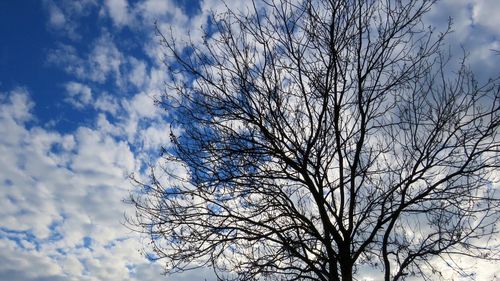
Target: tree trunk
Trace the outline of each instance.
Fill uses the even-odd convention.
[[[346,263],[343,263],[341,266],[341,280],[344,281],[351,281],[353,280],[352,263],[350,262]]]

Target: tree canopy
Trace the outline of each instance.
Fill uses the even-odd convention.
[[[142,188],[130,196],[138,214],[130,222],[149,236],[156,258],[164,260],[168,272],[209,265],[214,267],[220,279],[251,280],[307,280],[350,281],[366,270],[380,273],[384,280],[406,280],[415,277],[427,280],[442,278],[441,265],[448,265],[461,274],[468,275],[454,260],[463,256],[487,259],[498,259],[498,245],[491,239],[498,231],[499,199],[494,176],[499,164],[500,87],[496,78],[480,83],[467,66],[466,58],[455,62],[448,53],[445,38],[450,28],[439,32],[421,20],[436,1],[371,0],[367,1],[342,0],[254,1],[250,7],[213,14],[201,41],[178,42],[167,32],[159,32],[171,80],[166,82],[165,94],[158,98],[158,104],[167,110],[175,132],[171,134],[172,145],[161,150],[165,163],[152,167],[150,182],[138,182]]]

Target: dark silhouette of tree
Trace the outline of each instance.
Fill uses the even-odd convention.
[[[355,0],[268,0],[239,11],[231,10],[212,16],[202,42],[176,42],[171,34],[159,33],[172,79],[157,103],[166,109],[178,134],[171,134],[172,145],[163,149],[164,164],[152,167],[151,182],[139,183],[143,188],[130,196],[138,212],[130,223],[149,235],[155,258],[164,260],[168,273],[208,265],[214,267],[220,279],[253,280],[308,280],[351,281],[365,269],[380,271],[385,280],[405,280],[411,277],[427,280],[443,278],[440,265],[446,264],[463,276],[469,273],[453,261],[463,256],[485,259],[498,259],[498,246],[488,239],[497,233],[499,198],[494,187],[494,173],[499,164],[499,143],[497,133],[500,120],[500,89],[496,79],[482,83],[475,79],[464,58],[454,70],[443,39],[450,29],[440,32],[424,24],[422,17],[436,1]]]

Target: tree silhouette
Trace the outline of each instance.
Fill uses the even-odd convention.
[[[155,258],[164,260],[168,272],[209,265],[214,267],[220,279],[251,280],[309,280],[350,281],[367,269],[379,271],[385,280],[403,280],[413,277],[428,280],[444,277],[441,272],[442,261],[462,275],[469,274],[453,261],[463,256],[485,259],[498,259],[498,246],[488,239],[497,233],[499,198],[494,186],[494,173],[499,164],[499,144],[497,134],[500,118],[500,89],[496,79],[480,84],[463,59],[454,73],[449,54],[444,51],[446,34],[424,24],[422,17],[436,1],[371,0],[367,1],[341,0],[271,0],[255,3],[244,11],[229,10],[212,16],[202,41],[176,42],[171,34],[159,33],[171,79],[157,103],[166,109],[178,134],[171,134],[172,145],[163,149],[164,163],[151,168],[151,182],[138,182],[143,188],[130,197],[138,212],[130,223],[149,235]]]

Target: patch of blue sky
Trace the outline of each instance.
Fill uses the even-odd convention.
[[[7,178],[8,179],[4,179],[3,184],[3,186],[7,187],[11,187],[13,186],[13,182],[12,180]]]
[[[191,17],[199,13],[200,13],[201,3],[201,1],[197,0],[174,0],[174,4],[175,3],[180,6],[182,10],[186,13],[186,15]]]
[[[180,188],[176,187],[165,187],[163,191],[163,198],[167,199],[171,199],[179,196],[183,194],[183,192]]]
[[[132,276],[135,276],[136,274],[136,270],[137,266],[135,264],[129,263],[125,265],[127,266],[126,267],[129,272]]]
[[[111,249],[119,245],[119,243],[127,240],[131,238],[128,237],[124,237],[122,238],[118,238],[111,241],[105,244],[104,247],[106,249]]]
[[[2,44],[0,44],[0,91],[4,92],[17,87],[22,87],[33,93],[36,104],[34,112],[38,122],[34,123],[43,126],[51,121],[57,121],[57,129],[63,132],[73,130],[79,125],[75,123],[75,118],[71,116],[72,111],[63,102],[65,92],[61,90],[64,83],[73,78],[61,69],[50,64],[47,60],[48,53],[55,49],[61,41],[68,41],[56,32],[47,32],[47,17],[41,1],[0,1],[0,34],[2,34]],[[93,21],[89,21],[79,30],[80,40],[71,43],[78,52],[83,52],[90,47],[87,43],[99,30],[98,24]],[[77,120],[90,120],[92,113],[82,112]]]
[[[50,242],[55,242],[64,239],[64,235],[60,232],[60,228],[63,224],[64,223],[64,219],[60,220],[54,221],[49,225],[50,235],[45,239],[41,241],[45,243]]]
[[[153,262],[157,261],[159,257],[156,253],[152,252],[147,252],[146,251],[145,256],[149,262]]]
[[[86,236],[83,239],[83,247],[88,249],[91,250],[92,250],[92,237]]]
[[[43,243],[51,243],[59,241],[64,239],[64,235],[60,232],[59,227],[63,224],[64,220],[53,221],[48,227],[50,232],[48,236],[42,239],[36,236],[31,229],[24,230],[20,230],[12,229],[8,227],[0,226],[0,239],[7,239],[15,242],[20,248],[25,249],[31,249],[26,245],[31,245],[31,247],[38,251]],[[22,210],[17,214],[21,216],[23,212],[27,212]],[[11,196],[14,203],[15,203],[16,199]]]
[[[65,256],[68,254],[68,250],[64,248],[56,248],[56,252],[60,255]]]
[[[7,239],[15,242],[18,247],[24,250],[30,250],[30,248],[35,248],[33,249],[39,250],[42,242],[35,236],[31,230],[18,230],[10,229],[7,227],[0,226],[0,239]]]

